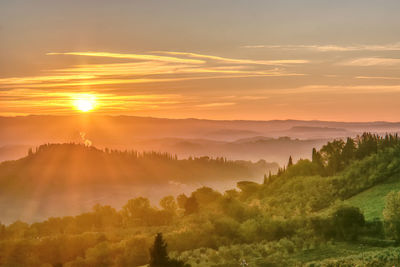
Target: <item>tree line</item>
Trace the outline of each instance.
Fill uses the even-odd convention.
[[[383,136],[376,134],[366,132],[354,138],[348,137],[345,142],[343,139],[336,139],[327,143],[319,151],[313,147],[311,161],[306,159],[300,159],[295,165],[290,155],[287,165],[282,168],[279,168],[276,176],[290,176],[309,175],[332,176],[342,171],[356,160],[361,160],[369,156],[385,149],[399,145],[400,141],[398,134],[386,134]],[[264,177],[266,182],[273,177],[271,172],[269,175]]]

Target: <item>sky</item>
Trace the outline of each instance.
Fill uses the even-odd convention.
[[[75,114],[79,112],[73,104],[77,99],[88,97],[95,100],[94,114],[145,116],[175,118],[194,118],[240,120],[262,120],[285,119],[353,121],[400,121],[398,110],[400,95],[400,1],[351,0],[345,1],[303,0],[281,1],[259,0],[112,0],[34,0],[1,0],[0,5],[0,116],[10,116],[36,114]]]

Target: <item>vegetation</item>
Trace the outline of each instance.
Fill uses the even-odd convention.
[[[20,182],[26,184],[32,181],[37,182],[38,176],[53,179],[77,180],[81,184],[87,184],[95,180],[97,184],[108,184],[112,175],[113,183],[119,182],[124,184],[165,183],[166,177],[181,182],[187,182],[191,179],[197,181],[219,178],[224,179],[241,176],[252,178],[257,177],[268,170],[272,171],[277,168],[277,163],[268,163],[262,160],[256,163],[248,161],[230,160],[221,157],[211,158],[206,156],[200,157],[190,157],[186,159],[180,159],[175,155],[153,151],[147,152],[111,150],[107,148],[101,150],[94,147],[88,147],[82,144],[48,144],[40,146],[34,150],[30,149],[27,157],[14,161],[8,161],[0,164],[0,185],[16,186],[6,179],[13,175],[13,182]],[[47,171],[43,173],[44,165]]]
[[[345,204],[352,206],[359,207],[363,213],[366,219],[371,221],[375,219],[379,220],[383,220],[383,211],[385,204],[385,196],[392,191],[400,191],[400,180],[395,177],[383,183],[379,184],[356,195],[350,198],[345,200]]]
[[[383,212],[383,214],[385,225],[388,235],[394,239],[398,242],[400,241],[400,192],[396,193],[392,191],[386,197],[386,201],[385,208]]]
[[[265,175],[264,184],[245,181],[237,183],[237,188],[221,193],[207,187],[201,187],[189,195],[167,196],[160,201],[159,206],[152,206],[149,200],[141,197],[129,200],[120,210],[107,206],[96,205],[91,212],[69,217],[51,218],[30,225],[19,221],[0,227],[0,266],[141,266],[147,264],[151,266],[212,266],[217,267],[244,266],[392,266],[399,263],[400,248],[396,246],[400,238],[400,193],[389,193],[381,210],[383,216],[378,218],[364,217],[363,209],[351,205],[356,197],[388,183],[394,183],[400,180],[400,144],[397,135],[379,136],[367,133],[355,139],[335,140],[312,152],[312,160],[299,160],[296,164],[292,160],[276,174]],[[365,194],[362,199],[369,199]]]
[[[230,160],[221,157],[215,158],[205,157],[191,157],[184,159],[179,159],[174,155],[166,153],[110,150],[106,148],[102,150],[78,144],[48,144],[31,151],[28,156],[18,160],[0,163],[0,208],[5,207],[1,218],[2,222],[11,223],[17,219],[21,211],[36,203],[44,203],[34,213],[35,218],[23,217],[24,220],[34,221],[43,220],[51,216],[57,216],[70,215],[89,210],[91,206],[95,204],[98,199],[103,199],[102,204],[111,204],[115,206],[122,206],[127,199],[125,195],[139,196],[149,188],[155,188],[157,192],[152,200],[161,199],[164,190],[179,192],[180,187],[192,187],[196,184],[217,182],[222,183],[234,181],[241,178],[252,179],[258,178],[268,171],[275,171],[279,166],[275,163],[268,163],[263,160],[257,162]]]
[[[167,253],[167,245],[162,236],[162,233],[157,233],[156,237],[155,238],[154,243],[150,250],[150,260],[149,267],[190,267],[190,265],[178,260],[174,259],[170,259]]]

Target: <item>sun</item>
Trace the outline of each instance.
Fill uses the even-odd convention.
[[[87,112],[91,111],[95,108],[96,104],[96,99],[94,95],[88,94],[82,94],[74,97],[72,102],[74,107],[78,110],[82,112]]]

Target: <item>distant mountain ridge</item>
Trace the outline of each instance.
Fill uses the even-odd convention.
[[[319,127],[303,126],[295,126],[290,129],[290,130],[296,132],[347,132],[347,130],[342,128],[323,127]]]
[[[14,159],[16,154],[20,154],[22,150],[17,147],[23,145],[34,147],[44,143],[53,143],[84,142],[82,134],[95,146],[101,148],[152,150],[176,153],[180,157],[209,155],[214,156],[222,156],[233,159],[257,160],[263,158],[269,161],[284,163],[290,155],[295,158],[311,156],[309,152],[313,147],[317,147],[321,144],[320,140],[328,140],[350,136],[355,136],[365,131],[377,133],[400,132],[400,122],[336,122],[285,120],[260,121],[230,120],[172,119],[125,116],[108,116],[89,114],[82,115],[66,116],[43,115],[12,117],[0,117],[0,146],[14,147],[1,155],[1,160]],[[280,153],[270,149],[266,144],[272,144],[273,142],[260,142],[261,138],[265,141],[269,138],[278,138],[283,136],[301,140],[315,140],[309,142],[309,146],[298,150],[291,148],[290,152]],[[257,143],[262,146],[256,148],[250,142],[239,149],[238,142],[246,139],[258,139]],[[285,147],[282,151],[288,151]]]
[[[175,119],[156,118],[125,116],[107,116],[91,114],[87,115],[63,116],[42,115],[14,117],[0,117],[0,145],[4,145],[9,143],[18,144],[24,140],[39,143],[61,141],[70,142],[79,137],[79,131],[83,131],[96,142],[112,144],[117,136],[126,143],[135,138],[163,138],[167,137],[186,138],[204,138],[208,135],[213,136],[215,140],[233,141],[240,138],[260,135],[271,137],[288,136],[296,138],[300,127],[317,127],[324,131],[328,128],[339,128],[356,134],[364,131],[377,132],[395,132],[400,131],[400,122],[341,122],[319,121],[282,120],[260,121],[248,121],[240,120],[234,121],[223,120]],[[313,136],[306,136],[306,138],[313,138]],[[290,131],[294,129],[297,134]],[[311,128],[303,128],[304,131]]]

